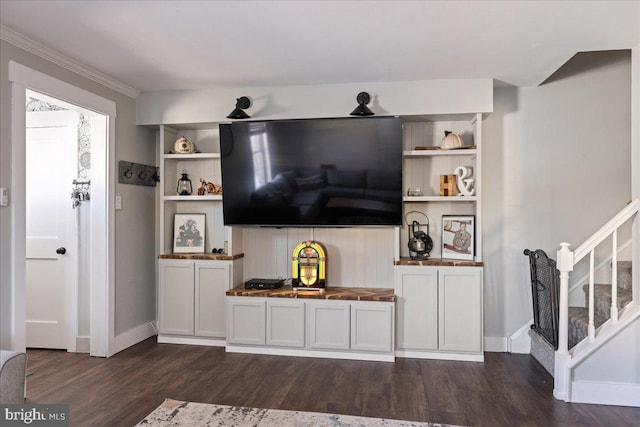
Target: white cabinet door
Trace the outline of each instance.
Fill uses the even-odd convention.
[[[350,302],[331,301],[329,302],[311,302],[307,303],[308,311],[309,337],[309,348],[314,349],[338,349],[345,350],[349,349],[350,343]]]
[[[372,303],[355,301],[351,305],[351,350],[358,350],[389,353],[393,351],[393,324],[394,326],[393,318],[394,314],[393,309],[393,303],[388,303],[380,302]]]
[[[397,348],[409,350],[434,350],[438,348],[438,272],[437,268],[416,266],[397,267],[395,285],[397,318]]]
[[[230,267],[228,263],[218,262],[195,262],[195,336],[225,338],[226,321],[225,312],[225,293],[230,287]]]
[[[475,352],[483,352],[483,317],[482,312],[483,302],[482,279],[482,270],[478,268],[467,267],[463,268],[449,267],[440,267],[439,272],[439,346],[440,350]]]
[[[265,323],[266,311],[266,302],[264,298],[250,297],[227,297],[227,343],[234,344],[258,345],[265,346],[265,335],[266,327]]]
[[[158,316],[160,333],[169,334],[190,335],[194,335],[194,264],[191,262],[186,262],[178,260],[160,260],[159,264],[160,268],[159,287],[159,311]]]
[[[305,348],[305,306],[303,301],[291,300],[282,300],[275,298],[267,299],[266,345],[273,346],[301,348]]]

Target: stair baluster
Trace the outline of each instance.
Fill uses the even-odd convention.
[[[618,305],[617,307],[618,291],[617,283],[618,277],[617,246],[617,228],[612,234],[612,275],[611,284],[612,288],[611,293],[612,295],[610,311],[610,317],[613,324],[616,324],[618,321]]]
[[[595,307],[594,309],[595,301],[595,290],[594,269],[595,251],[593,248],[590,252],[589,267],[589,276],[588,319],[588,333],[589,341],[592,342],[595,340],[595,326],[594,321]]]

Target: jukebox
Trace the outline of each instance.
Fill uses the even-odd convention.
[[[322,293],[326,287],[326,251],[323,245],[316,241],[306,241],[297,245],[294,250],[292,256],[292,286],[294,291],[301,289],[319,290]]]

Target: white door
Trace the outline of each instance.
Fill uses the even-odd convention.
[[[70,333],[69,328],[74,322],[68,318],[70,300],[75,294],[77,283],[76,265],[77,249],[77,226],[71,201],[72,180],[77,176],[77,151],[78,113],[70,111],[27,112],[26,145],[26,291],[27,347],[67,349],[74,334]]]

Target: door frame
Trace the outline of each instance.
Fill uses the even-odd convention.
[[[11,206],[11,266],[12,312],[11,339],[12,349],[23,352],[26,348],[26,289],[25,285],[26,257],[26,225],[25,221],[26,203],[25,191],[26,163],[26,89],[30,89],[103,115],[106,144],[92,144],[92,189],[97,190],[96,197],[92,197],[90,212],[91,219],[90,266],[90,327],[91,331],[90,352],[92,356],[109,357],[115,353],[115,267],[114,263],[115,219],[113,201],[114,187],[111,183],[111,177],[115,176],[115,130],[116,104],[112,101],[10,60],[8,67],[8,75],[11,86],[11,192],[13,202]]]

